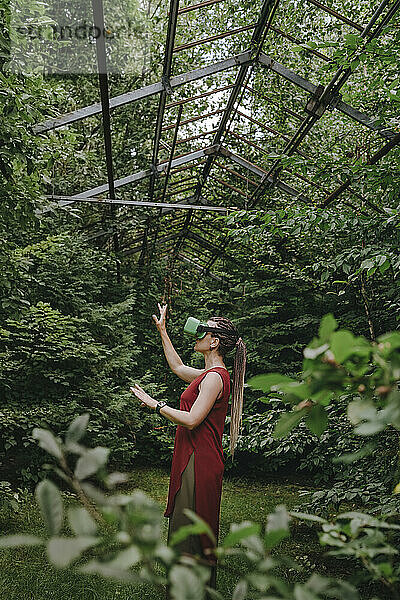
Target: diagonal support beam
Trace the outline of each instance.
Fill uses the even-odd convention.
[[[321,3],[317,0],[307,0],[305,1],[316,6],[331,15],[336,17],[339,20],[353,27],[359,31],[362,32],[364,28],[359,24],[340,14],[336,11],[329,7]]]
[[[396,145],[400,144],[400,133],[399,133],[365,163],[368,165],[374,165],[391,151]],[[321,206],[324,208],[330,204],[334,200],[344,191],[348,189],[352,183],[352,179],[348,179],[344,182],[330,194],[327,197],[323,202]]]
[[[169,82],[172,89],[183,85],[224,71],[248,63],[251,59],[250,52],[245,52],[228,59],[172,77]],[[60,116],[50,119],[33,126],[34,133],[43,133],[69,124],[97,114],[101,114],[101,104],[97,103]],[[112,109],[146,98],[156,95],[162,92],[164,88],[162,81],[141,88],[137,90],[120,95],[110,99],[110,109]]]
[[[241,65],[237,75],[234,87],[231,93],[217,132],[212,142],[219,145],[226,130],[240,92],[242,91],[248,71],[253,62]],[[276,3],[274,7],[274,0],[264,0],[263,6],[253,33],[250,47],[252,52],[252,56],[259,54],[264,33],[269,24],[270,17],[273,13],[276,6]],[[200,182],[197,187],[195,195],[200,198],[202,189],[212,167],[214,158],[210,156],[204,167]]]
[[[218,148],[219,147],[212,146],[187,154],[173,160],[170,167],[173,168],[204,157],[211,153],[217,152]],[[97,196],[108,191],[108,184],[105,184],[82,192],[71,197],[71,200],[65,201],[59,201],[58,206],[63,207],[72,204],[77,200],[90,197]],[[114,188],[118,188],[129,184],[136,183],[150,176],[152,172],[151,169],[148,169],[114,181]],[[166,169],[168,165],[168,161],[158,164],[157,169],[160,173]],[[38,211],[38,214],[48,213],[52,208],[46,208]]]
[[[276,61],[271,57],[261,52],[259,62],[288,81],[299,87],[312,95],[316,94],[318,86],[312,83],[296,73]],[[369,116],[339,99],[335,104],[334,108],[361,124],[385,138],[391,139],[396,133],[387,128],[382,128],[378,123],[378,118]]]
[[[220,148],[220,154],[228,158],[237,164],[247,169],[261,177],[264,177],[268,174],[265,170],[251,162],[225,148]],[[276,187],[277,187],[289,195],[297,197],[300,200],[308,204],[310,203],[310,199],[306,197],[297,190],[293,188],[287,184],[279,180],[275,180],[271,175],[267,180],[271,183],[275,183]]]
[[[188,230],[187,234],[187,238],[192,240],[205,249],[210,251],[214,253],[216,249],[215,245],[207,240],[189,230]],[[240,262],[235,259],[224,251],[220,251],[219,255],[227,260],[228,260],[237,266],[240,266]]]
[[[181,253],[180,252],[177,256],[178,259],[189,264],[197,270],[203,274],[205,274],[213,279],[222,283],[223,279],[209,272],[205,273],[204,268],[205,267],[203,267],[192,260],[188,258]]]

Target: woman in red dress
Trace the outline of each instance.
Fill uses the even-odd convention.
[[[207,321],[207,325],[214,330],[195,342],[194,349],[204,355],[205,369],[198,369],[185,365],[175,350],[167,333],[165,321],[167,305],[159,306],[160,318],[152,315],[160,334],[166,359],[172,371],[179,377],[190,384],[181,396],[179,411],[152,398],[137,384],[131,390],[144,406],[148,406],[178,425],[176,432],[167,506],[164,516],[169,517],[168,543],[174,532],[182,526],[191,523],[183,511],[188,507],[209,524],[218,542],[219,518],[224,460],[222,445],[222,437],[230,393],[230,377],[224,363],[224,357],[230,351],[235,349],[230,432],[230,450],[233,457],[241,422],[246,349],[234,326],[227,318],[215,317]],[[175,547],[182,552],[205,559],[211,568],[210,586],[216,588],[216,558],[212,551],[214,544],[208,535],[191,536]]]

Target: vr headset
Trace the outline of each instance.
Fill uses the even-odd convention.
[[[203,339],[208,332],[215,333],[223,333],[228,336],[236,338],[236,334],[231,331],[226,330],[222,328],[213,327],[208,325],[193,317],[189,317],[186,322],[183,332],[197,339]]]

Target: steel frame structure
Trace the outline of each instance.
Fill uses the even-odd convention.
[[[272,23],[279,7],[279,0],[264,0],[256,22],[176,46],[175,41],[180,15],[209,8],[225,0],[205,0],[196,4],[179,7],[179,0],[170,0],[162,75],[160,81],[115,97],[109,96],[105,37],[95,39],[99,79],[100,102],[42,122],[32,127],[35,134],[43,134],[101,114],[107,174],[107,182],[74,195],[54,194],[45,196],[54,203],[37,212],[46,214],[57,207],[66,208],[75,203],[106,204],[115,219],[122,206],[125,212],[131,207],[158,211],[159,224],[152,236],[148,225],[143,233],[131,242],[141,244],[122,251],[121,256],[128,256],[144,252],[150,240],[153,244],[174,241],[171,261],[181,260],[221,281],[209,271],[217,259],[222,258],[236,264],[227,251],[227,238],[220,238],[217,245],[195,232],[195,214],[226,213],[230,206],[209,206],[203,192],[211,180],[244,199],[246,209],[259,205],[264,195],[274,188],[307,204],[313,203],[309,197],[282,180],[282,174],[287,171],[325,195],[319,206],[326,207],[347,190],[359,199],[364,200],[347,179],[331,192],[304,176],[283,167],[279,158],[270,165],[260,166],[248,158],[249,152],[269,154],[263,147],[232,128],[238,117],[281,140],[287,142],[282,153],[288,156],[296,152],[304,158],[309,158],[298,147],[327,111],[337,111],[382,138],[386,142],[366,163],[373,165],[400,143],[400,134],[382,125],[379,120],[342,101],[340,91],[351,75],[353,70],[341,66],[326,86],[316,85],[263,51],[264,42],[270,32],[290,42],[301,45],[301,40]],[[152,158],[148,168],[118,179],[114,178],[111,121],[111,113],[119,108],[158,95],[158,108],[153,139]],[[243,95],[247,92],[279,105],[273,98],[249,85],[250,76],[255,69],[261,69],[302,91],[308,98],[303,114],[285,105],[282,110],[288,116],[301,122],[292,135],[285,134],[250,114],[246,114],[242,105]],[[172,74],[174,56],[184,51],[250,31],[252,35],[247,49],[230,57],[179,75]],[[305,0],[311,5],[358,32],[366,44],[378,36],[400,8],[400,0],[382,0],[367,24],[363,26],[316,0]],[[186,85],[237,70],[234,83],[216,85],[213,89],[176,100],[172,99],[174,91]],[[183,107],[202,99],[229,92],[225,108],[205,111],[182,120]],[[179,129],[222,114],[216,129],[184,138],[179,137]],[[185,220],[173,234],[158,237],[161,218],[179,210],[186,212]],[[134,191],[146,181],[148,189],[145,201],[116,196],[116,190],[128,185],[135,186]],[[184,254],[185,242],[189,240],[211,255],[203,266]],[[176,147],[210,136],[214,136],[210,145],[175,156]],[[104,27],[103,0],[92,0],[93,22],[101,31]],[[111,235],[116,253],[120,251],[118,232],[112,228],[93,234],[90,239]],[[164,124],[165,112],[175,107],[179,110],[175,121]],[[247,158],[229,147],[229,136],[238,141]],[[309,47],[309,55],[326,62],[331,61],[330,57]],[[179,172],[189,170],[189,178],[171,182]],[[168,152],[168,160],[159,161],[160,147]],[[161,138],[171,131],[174,135],[171,142]],[[187,180],[194,180],[194,184],[175,189]],[[161,194],[154,198],[156,187],[161,184]],[[193,175],[193,170],[201,167],[201,175]],[[380,208],[367,201],[372,209],[382,212]],[[176,202],[165,201],[173,196],[179,196]],[[223,170],[225,174],[214,174],[213,169]],[[238,186],[238,179],[246,185],[243,189]],[[245,169],[246,175],[234,169]],[[190,191],[190,196],[180,196]]]

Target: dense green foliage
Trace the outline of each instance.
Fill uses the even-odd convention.
[[[35,493],[47,531],[47,537],[18,534],[0,537],[0,548],[45,545],[50,562],[58,568],[66,568],[78,560],[77,569],[86,574],[97,575],[130,584],[147,582],[162,591],[167,584],[174,600],[203,600],[205,590],[218,600],[224,597],[207,586],[208,573],[203,561],[174,551],[174,546],[188,535],[206,533],[213,542],[213,551],[219,560],[220,569],[226,567],[235,572],[238,579],[231,599],[251,597],[262,599],[266,592],[287,600],[311,597],[316,599],[335,597],[344,600],[359,600],[359,585],[375,581],[395,599],[400,575],[397,546],[399,537],[398,511],[390,514],[386,520],[355,511],[339,514],[335,520],[302,513],[288,514],[284,506],[279,506],[267,517],[265,525],[248,521],[233,525],[219,547],[209,526],[191,511],[186,511],[193,523],[175,532],[168,547],[162,543],[160,513],[156,503],[139,490],[130,495],[104,493],[127,480],[120,472],[107,474],[105,469],[110,449],[103,447],[88,448],[82,444],[89,420],[89,414],[82,414],[70,424],[62,441],[47,429],[34,428],[32,436],[56,462],[55,473],[74,490],[83,506],[68,509],[69,536],[61,536],[64,522],[63,500],[58,487],[49,479],[39,482]],[[254,376],[248,383],[257,390],[283,392],[286,400],[295,405],[294,411],[282,413],[272,433],[275,439],[283,438],[304,419],[309,430],[319,437],[327,429],[328,419],[326,407],[345,394],[348,405],[348,416],[357,436],[370,437],[391,427],[400,430],[398,380],[400,373],[400,336],[397,332],[383,335],[373,345],[361,336],[356,337],[346,330],[337,330],[337,322],[329,313],[322,321],[317,335],[304,351],[302,380],[297,381],[278,373]],[[315,573],[305,582],[288,583],[278,570],[283,567],[300,568],[287,557],[273,552],[289,534],[290,516],[320,527],[320,545],[331,547],[330,556],[353,561],[363,567],[361,573],[347,580],[327,578]],[[347,463],[357,460],[357,454],[346,453],[337,460]],[[362,454],[370,454],[375,445],[372,441]],[[226,561],[233,557],[240,562],[233,567]],[[95,474],[100,481],[101,487],[92,485]]]

